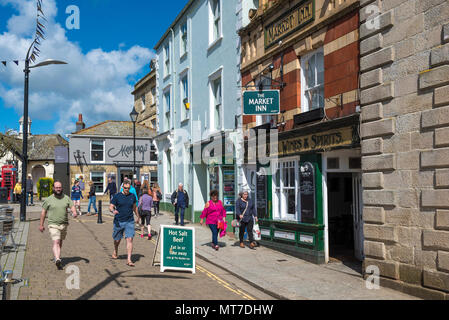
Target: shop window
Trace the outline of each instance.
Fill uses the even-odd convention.
[[[339,167],[339,158],[328,158],[327,161],[327,168],[330,169],[339,169],[340,165]]]
[[[299,221],[299,214],[300,210],[299,199],[299,180],[298,182],[299,161],[290,160],[288,161],[283,161],[278,163],[276,172],[273,176],[273,183],[275,191],[273,207],[274,211],[273,213],[274,219],[278,220]]]
[[[308,55],[306,55],[301,59],[302,81],[304,83],[303,90],[302,108],[303,112],[325,107],[324,106],[324,59],[323,50],[322,48]]]
[[[104,141],[102,140],[92,140],[91,143],[91,162],[104,162]]]
[[[105,175],[104,172],[91,172],[91,181],[93,182],[95,189],[96,194],[102,194],[104,193],[105,177],[104,179]]]

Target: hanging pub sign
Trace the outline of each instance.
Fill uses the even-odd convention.
[[[243,93],[243,97],[244,115],[274,115],[280,113],[280,90],[258,90],[256,91],[246,91]]]
[[[316,215],[316,205],[315,196],[316,192],[315,169],[313,164],[309,162],[301,163],[300,170],[300,192],[301,214],[301,218],[303,223],[314,223]]]

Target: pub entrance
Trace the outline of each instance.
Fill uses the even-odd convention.
[[[358,264],[363,260],[363,243],[362,222],[361,215],[362,211],[361,200],[361,182],[360,173],[327,173],[328,193],[328,222],[329,244],[329,257],[330,262],[342,262]]]

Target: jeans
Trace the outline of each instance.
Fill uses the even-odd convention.
[[[215,246],[218,245],[218,229],[216,224],[210,224],[209,226],[211,230],[212,234],[212,242]]]
[[[154,201],[153,203],[154,211],[154,215],[159,215],[159,206],[160,202],[158,201]]]
[[[91,196],[89,199],[88,207],[88,211],[90,214],[90,210],[92,203],[93,205],[93,207],[95,211],[95,213],[99,213],[98,212],[96,205],[96,196]]]
[[[252,217],[249,222],[243,222],[243,220],[240,220],[239,236],[240,242],[241,243],[243,243],[243,241],[245,229],[247,230],[248,236],[250,242],[251,244],[254,240],[253,233],[253,226],[254,222]]]
[[[184,219],[185,207],[181,207],[177,206],[175,208],[175,221],[177,225],[178,223],[178,215],[180,209],[181,211],[181,226],[184,226]]]
[[[31,196],[31,205],[33,205],[33,192],[26,192],[26,204],[28,207],[29,203],[29,196]]]

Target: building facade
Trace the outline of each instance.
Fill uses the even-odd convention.
[[[285,251],[316,263],[326,263],[332,260],[362,261],[364,257],[362,219],[361,152],[359,138],[359,2],[354,0],[338,1],[309,0],[305,1],[260,1],[259,6],[249,9],[250,22],[239,31],[242,46],[241,59],[242,91],[254,91],[279,90],[280,113],[256,115],[246,113],[243,117],[243,128],[245,139],[245,184],[255,199],[260,222],[263,244]],[[268,161],[262,161],[266,151],[270,151]]]
[[[136,122],[152,129],[156,131],[157,123],[157,119],[156,115],[157,111],[156,104],[156,73],[154,67],[156,62],[151,62],[150,67],[152,70],[135,84],[132,94],[134,97],[134,103],[135,109],[139,114]]]
[[[110,178],[116,183],[118,188],[126,177],[130,179],[135,178],[142,182],[147,179],[150,182],[157,182],[157,160],[152,140],[155,134],[153,130],[140,124],[136,124],[136,140],[135,163],[133,148],[134,143],[133,130],[133,123],[129,121],[107,121],[88,128],[82,129],[70,135],[70,178],[72,185],[75,179],[83,176],[86,188],[85,193],[87,195],[88,189],[88,184],[91,180],[95,185],[98,200],[109,201],[109,196],[103,196],[108,183],[108,178]],[[87,196],[83,200],[87,201]]]
[[[380,270],[381,284],[429,299],[447,299],[449,290],[449,88],[449,2],[443,0],[435,1],[385,1],[360,1],[360,28],[362,131],[362,151],[365,253],[364,269],[373,265]]]
[[[236,31],[238,18],[237,7],[238,0],[193,0],[188,3],[156,45],[156,70],[158,122],[158,135],[155,139],[158,151],[160,183],[164,196],[162,207],[167,210],[173,209],[170,203],[170,196],[180,181],[190,194],[191,203],[185,217],[192,221],[197,221],[211,190],[217,188],[228,210],[228,220],[232,220],[237,187],[235,179],[238,168],[232,156],[231,162],[225,165],[210,154],[201,155],[213,138],[222,142],[226,133],[234,130],[238,121],[237,115],[241,114],[239,60],[240,45]]]

